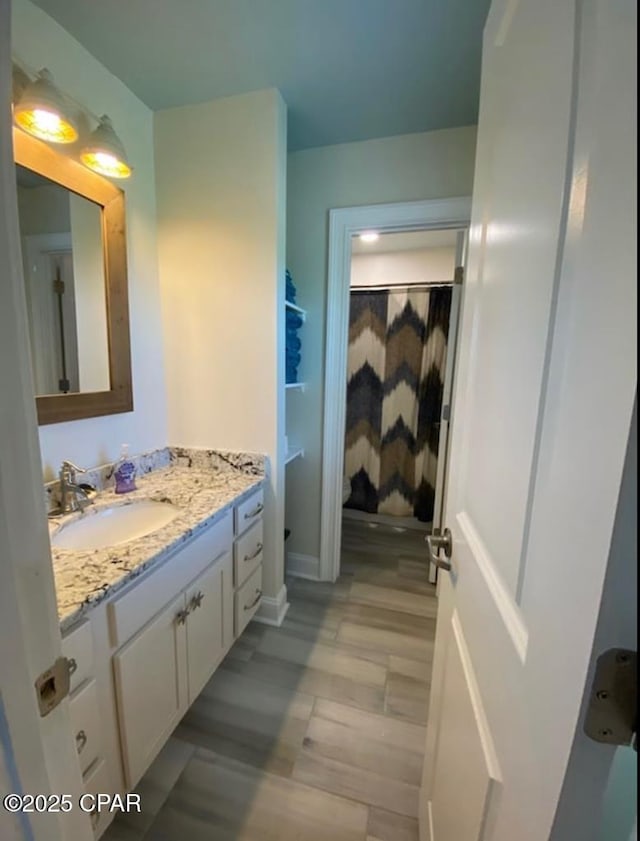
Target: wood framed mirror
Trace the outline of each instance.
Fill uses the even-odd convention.
[[[14,128],[13,138],[24,271],[38,421],[40,425],[133,411],[125,221],[125,193],[111,182],[46,144]]]

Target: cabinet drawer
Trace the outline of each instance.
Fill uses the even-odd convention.
[[[83,776],[83,782],[86,793],[95,796],[101,793],[113,793],[108,767],[104,759],[99,759],[87,770]],[[107,810],[99,812],[95,809],[90,815],[91,823],[95,834],[101,834],[113,818],[114,815]]]
[[[84,621],[76,627],[62,638],[62,654],[72,662],[72,672],[70,678],[70,693],[74,692],[85,680],[93,676],[93,647],[91,627],[89,621]]]
[[[237,638],[243,631],[248,623],[259,608],[262,592],[262,564],[252,573],[249,578],[235,594],[235,634]]]
[[[264,498],[263,489],[261,488],[235,508],[235,531],[236,535],[240,535],[261,517],[264,506]]]
[[[70,714],[81,770],[84,773],[100,755],[102,751],[101,731],[97,689],[95,680],[91,680],[80,688],[70,699]]]
[[[108,605],[109,616],[114,645],[119,646],[135,635],[138,631],[209,565],[220,556],[231,549],[233,538],[233,523],[232,512],[228,511],[222,519],[191,541],[175,550],[180,554],[179,559],[174,557],[136,582],[121,596]]]
[[[246,580],[262,562],[263,538],[263,523],[261,519],[236,540],[234,547],[234,582],[236,588],[243,584]]]

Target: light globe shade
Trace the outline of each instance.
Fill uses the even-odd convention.
[[[81,162],[93,171],[111,178],[127,178],[132,174],[132,169],[127,160],[127,156],[122,143],[115,132],[108,116],[103,115],[97,127],[92,133],[80,154]]]
[[[46,69],[42,69],[37,76],[25,89],[20,99],[14,107],[14,120],[17,126],[26,132],[38,138],[49,142],[65,144],[75,142],[78,138],[78,130],[74,121],[70,116],[62,95],[53,82],[50,72]]]

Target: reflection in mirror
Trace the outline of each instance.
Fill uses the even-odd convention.
[[[34,380],[37,395],[108,391],[110,387],[107,309],[102,231],[102,210],[101,206],[22,166],[16,166],[19,217]]]

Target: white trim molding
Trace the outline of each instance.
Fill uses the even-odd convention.
[[[286,568],[286,575],[317,581],[320,580],[320,557],[290,552],[287,553]]]
[[[289,607],[287,600],[287,592],[286,585],[283,584],[276,598],[262,596],[260,607],[253,618],[253,621],[268,625],[279,627],[282,623]]]
[[[352,236],[367,230],[390,232],[469,227],[471,211],[471,197],[454,198],[334,209],[330,210],[329,223],[329,247],[323,441],[320,565],[320,579],[334,581],[339,576],[346,395],[345,389],[347,365],[349,295]]]
[[[469,515],[465,510],[457,514],[457,523],[462,536],[467,544],[494,602],[496,608],[499,613],[520,660],[524,664],[526,660],[529,637],[529,633],[521,611],[512,594],[497,568]]]

